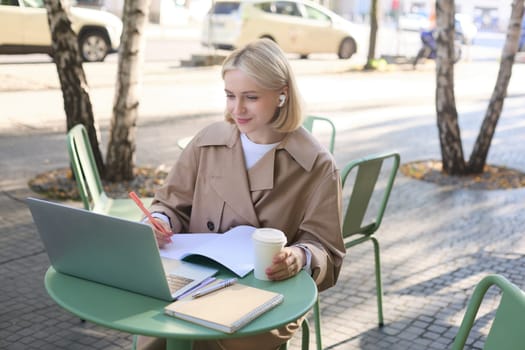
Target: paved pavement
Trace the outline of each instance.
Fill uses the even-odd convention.
[[[524,189],[506,190],[469,190],[454,186],[441,186],[409,178],[399,173],[378,237],[381,241],[384,290],[385,327],[377,328],[372,249],[370,244],[364,244],[349,250],[337,286],[321,294],[322,333],[325,349],[415,349],[448,349],[458,328],[467,301],[476,283],[487,273],[501,273],[519,286],[525,288]],[[68,166],[63,126],[47,120],[38,104],[31,107],[18,105],[15,96],[28,92],[26,87],[13,91],[0,91],[3,112],[13,116],[12,124],[0,126],[0,349],[129,349],[132,343],[129,335],[80,321],[56,305],[45,292],[42,279],[49,263],[23,199],[33,194],[26,183],[40,172]],[[373,109],[364,101],[354,109],[343,103],[334,106],[322,105],[317,109],[332,119],[338,128],[335,155],[339,165],[367,153],[396,149],[401,153],[403,162],[420,159],[439,158],[439,146],[432,105],[424,106],[431,94],[418,96],[423,106],[407,109],[377,100]],[[142,114],[150,116],[141,123],[137,133],[137,164],[170,167],[179,154],[174,139],[192,132],[213,120],[220,118],[213,98],[192,99],[193,111],[170,109],[171,116],[157,115],[158,109],[144,107]],[[518,89],[509,94],[489,155],[489,163],[525,170],[525,157],[521,148],[525,133],[523,91]],[[465,108],[461,109],[461,125],[467,154],[470,149],[485,109],[486,99],[476,102],[474,96]],[[481,310],[481,322],[477,324],[470,339],[470,349],[480,349],[497,299],[495,292]],[[53,81],[35,80],[30,76],[16,75],[19,84],[33,81],[43,100],[47,92],[57,94],[56,87],[37,88]],[[204,77],[191,70],[185,74],[179,69],[180,80],[184,82]],[[164,100],[164,105],[183,105],[189,94]],[[355,73],[341,73],[366,85],[366,79],[375,76]],[[101,139],[107,141],[107,124],[101,123]],[[155,88],[161,90],[158,73],[156,86],[145,82],[144,89]],[[25,109],[39,118],[14,113]],[[93,93],[102,95],[107,92],[102,85]],[[299,340],[294,338],[292,348],[298,348]],[[49,111],[60,108],[49,103]],[[208,96],[206,91],[194,96]],[[300,71],[300,80],[307,73]]]

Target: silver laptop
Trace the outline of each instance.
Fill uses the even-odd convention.
[[[109,216],[48,201],[28,197],[26,200],[51,263],[56,271],[119,288],[168,301],[174,300],[179,296],[196,287],[203,281],[216,274],[219,270],[184,261],[161,258],[152,228],[145,224]]]

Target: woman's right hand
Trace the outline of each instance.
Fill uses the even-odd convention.
[[[159,248],[163,248],[165,245],[170,243],[171,241],[171,237],[172,233],[168,223],[165,222],[159,219],[154,218],[153,221],[154,219],[156,223],[154,226],[148,219],[148,223],[151,227],[152,226]],[[163,232],[159,230],[155,227],[155,225],[159,225],[163,227],[165,232]],[[169,234],[165,233],[168,232]]]
[[[302,269],[306,262],[306,256],[304,251],[302,248],[295,246],[285,247],[273,257],[273,264],[265,270],[267,277],[271,280],[283,280],[291,277],[297,274]]]

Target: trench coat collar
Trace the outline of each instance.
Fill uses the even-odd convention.
[[[302,127],[288,134],[277,147],[278,150],[282,149],[286,150],[297,163],[308,172],[311,171],[320,152],[322,152],[322,147],[314,137],[307,130]]]
[[[300,128],[288,134],[275,149],[281,149],[287,151],[297,163],[307,171],[311,171],[321,149],[320,145],[306,129]],[[225,122],[221,122],[215,127],[208,129],[210,131],[203,135],[196,145],[201,146],[225,146],[232,148],[236,142],[240,142],[239,137],[239,132],[236,126]]]
[[[280,142],[278,146],[266,155],[248,171],[230,171],[237,168],[239,163],[244,161],[239,131],[235,125],[222,122],[211,127],[196,140],[196,146],[200,147],[213,146],[223,146],[231,149],[221,153],[221,163],[214,181],[214,189],[234,211],[247,220],[249,224],[259,227],[259,223],[250,193],[257,190],[270,190],[274,187],[276,153],[282,150],[286,151],[299,165],[307,171],[311,171],[320,151],[321,147],[308,131],[302,128],[290,133]]]

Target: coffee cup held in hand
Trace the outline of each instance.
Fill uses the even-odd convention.
[[[252,235],[254,251],[254,277],[261,280],[268,280],[265,270],[272,265],[273,258],[285,245],[287,241],[286,237],[283,232],[277,229],[269,228],[257,228]]]

